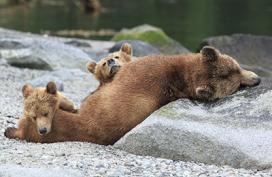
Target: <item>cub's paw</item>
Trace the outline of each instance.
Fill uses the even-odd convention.
[[[15,136],[16,130],[17,132],[17,128],[13,127],[9,127],[5,130],[4,135],[8,138],[12,139],[17,138]]]
[[[70,112],[75,114],[79,113],[79,110],[78,109],[74,109]]]

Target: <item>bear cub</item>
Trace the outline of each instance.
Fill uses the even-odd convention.
[[[87,65],[87,69],[90,70],[88,71],[95,75],[96,79],[100,82],[100,85],[102,85],[109,82],[113,80],[114,75],[118,72],[123,65],[131,61],[132,61],[132,46],[130,45],[131,44],[125,43],[121,46],[121,49],[117,52],[115,52],[110,54],[106,57],[102,59],[98,62],[97,63],[93,62],[89,62]]]
[[[56,110],[59,109],[70,112],[75,113],[77,112],[72,101],[65,97],[57,91],[56,83],[50,81],[45,88],[41,87],[35,88],[27,84],[23,86],[22,90],[24,102],[24,110],[22,118],[19,119],[18,124],[18,128],[11,127],[5,130],[5,136],[13,139],[23,139],[31,141],[39,142],[40,137],[47,134],[51,131],[52,121],[55,115]]]

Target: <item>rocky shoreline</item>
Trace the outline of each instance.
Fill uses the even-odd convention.
[[[49,37],[43,37],[35,35],[0,29],[0,68],[1,74],[0,79],[1,83],[0,88],[1,92],[0,99],[0,142],[0,176],[37,176],[159,176],[268,176],[272,176],[272,168],[259,168],[261,163],[246,165],[241,162],[245,159],[239,157],[240,152],[255,158],[254,153],[262,161],[272,164],[270,157],[263,158],[271,153],[271,137],[271,113],[271,78],[264,79],[264,83],[255,90],[244,90],[216,103],[208,105],[191,102],[187,100],[174,102],[155,113],[149,118],[130,132],[114,146],[102,146],[91,143],[75,142],[70,142],[47,144],[38,144],[21,141],[11,140],[4,137],[5,128],[15,125],[22,112],[22,98],[21,89],[24,83],[31,83],[35,85],[41,85],[52,79],[58,82],[65,95],[72,99],[78,107],[82,99],[97,87],[98,83],[91,74],[84,71],[83,67],[73,68],[66,67],[65,59],[59,60],[65,54],[56,55],[52,63],[61,62],[61,68],[51,68],[54,71],[12,67],[8,62],[6,50],[12,48],[13,54],[18,54],[18,50],[28,50],[29,46],[22,45],[29,38],[37,40],[44,39],[48,44],[61,42],[71,47],[57,45],[55,49],[43,49],[43,43],[30,47],[35,54],[26,53],[34,57],[37,53],[42,60],[44,55],[48,57],[66,47],[66,56],[71,57],[70,52],[83,52],[79,56],[85,56],[86,60],[95,59],[106,54],[109,49],[114,46],[115,42],[105,42]],[[250,141],[244,135],[239,139],[233,131],[233,144],[227,144],[221,141],[216,141],[223,150],[219,152],[223,157],[217,159],[220,163],[215,160],[216,153],[212,153],[205,157],[205,164],[195,161],[204,161],[191,155],[203,151],[211,141],[204,141],[202,133],[209,130],[208,124],[225,128],[224,130],[233,130],[227,128],[242,128],[238,135],[242,135],[244,128],[262,131],[254,135],[257,141],[247,142],[242,142],[235,147],[235,142],[241,140]],[[178,157],[176,146],[166,146],[167,142],[162,143],[160,147],[157,143],[161,143],[158,137],[154,139],[148,139],[148,132],[155,129],[153,138],[162,133],[169,135],[174,132],[174,136],[167,139],[176,139],[179,145],[185,143],[183,147],[190,147],[203,148],[196,151],[188,152],[187,157],[182,154]],[[209,140],[218,140],[216,134],[225,133],[225,139],[232,135],[227,132],[215,132],[208,135]],[[180,126],[176,131],[171,124],[177,119],[184,122],[177,125],[187,125],[184,127]],[[236,158],[234,168],[229,166],[227,157]],[[156,125],[161,117],[171,123]],[[227,152],[235,152],[233,157],[222,154]],[[151,147],[160,154],[154,154],[147,147]],[[200,129],[196,124],[204,125],[206,129]],[[166,156],[163,151],[167,150],[171,156]],[[232,148],[224,149],[221,145],[226,145]],[[190,145],[189,138],[195,138]],[[209,157],[214,160],[208,163]],[[198,132],[197,137],[193,132]],[[163,137],[161,141],[166,141]],[[213,148],[212,152],[217,152]],[[234,162],[232,158],[228,160]]]

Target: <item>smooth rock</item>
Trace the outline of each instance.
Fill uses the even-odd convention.
[[[85,79],[86,73],[82,71],[79,69],[62,69],[51,72],[47,73],[41,76],[34,79],[28,81],[27,83],[31,84],[32,86],[39,87],[44,87],[46,86],[48,82],[53,81],[55,82],[59,91],[64,91],[64,86],[66,81],[81,80]],[[89,80],[90,82],[94,80]]]
[[[130,43],[133,49],[133,56],[138,57],[149,55],[156,54],[160,54],[160,51],[156,48],[149,44],[145,42],[137,40],[122,40],[124,41],[117,42],[113,47],[109,49],[109,53],[115,52],[120,50],[121,46],[125,43]]]
[[[24,45],[19,42],[15,41],[14,41],[2,40],[4,41],[0,41],[0,49],[18,49],[25,48],[28,47]]]
[[[89,43],[81,41],[75,40],[71,40],[64,43],[75,47],[90,48],[92,47]]]
[[[236,58],[239,63],[250,66],[257,69],[252,70],[257,70],[261,67],[268,72],[263,73],[263,71],[256,73],[265,76],[272,76],[272,41],[272,37],[266,36],[258,36],[246,34],[233,34],[235,35],[225,36],[211,37],[203,40],[200,45],[199,49],[206,45],[210,45],[215,47],[219,49],[223,53],[225,53]]]
[[[57,87],[58,91],[64,91],[64,84],[62,79],[61,81],[61,79],[50,74],[46,75],[44,75],[42,76],[29,81],[27,83],[35,87],[46,87],[47,83],[51,81],[55,82]]]
[[[235,168],[241,168],[264,169],[272,167],[272,90],[272,79],[264,79],[261,86],[240,91],[226,98],[213,103],[203,103],[193,102],[186,99],[181,99],[171,103],[161,108],[123,137],[114,146],[123,150],[140,155],[147,155],[172,159],[177,160],[201,162],[206,164],[229,165]]]
[[[4,48],[0,49],[0,53],[2,57],[7,60],[7,62],[13,66],[24,67],[29,68],[50,70],[64,68],[76,68],[85,69],[86,63],[90,60],[87,54],[77,48],[59,42],[42,39],[43,38],[37,39],[26,38],[22,39],[14,39],[6,38],[0,40],[0,44],[9,42],[10,43],[15,43],[20,44],[25,47],[19,49],[13,48],[6,49]]]
[[[146,42],[150,44],[159,49],[162,53],[167,54],[176,54],[189,53],[189,50],[187,49],[176,41],[172,39],[168,36],[165,33],[162,29],[149,25],[140,25],[142,26],[138,26],[131,29],[124,29],[114,36],[112,40],[114,41],[131,40],[138,40]]]
[[[108,49],[112,47],[116,43],[111,41],[104,41],[86,40],[74,38],[68,38],[56,37],[44,35],[40,35],[22,32],[1,28],[0,29],[0,58],[7,59],[8,63],[13,66],[20,67],[24,67],[32,69],[47,70],[54,70],[64,68],[79,68],[85,71],[85,66],[88,61],[93,60],[99,60],[108,54]]]

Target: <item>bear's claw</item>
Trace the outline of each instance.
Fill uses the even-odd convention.
[[[17,128],[13,127],[9,127],[5,130],[4,135],[8,138],[14,138],[15,133],[17,130]]]

